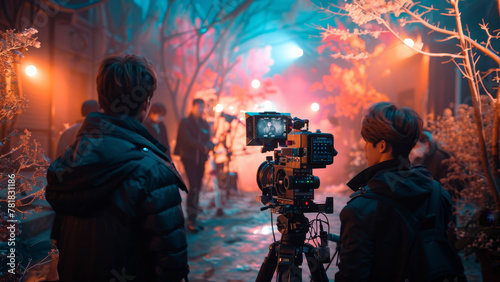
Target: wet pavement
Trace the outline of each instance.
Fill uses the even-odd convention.
[[[277,240],[281,237],[275,226],[277,215],[273,214],[273,224],[271,224],[271,211],[259,211],[263,205],[255,200],[256,193],[242,193],[238,196],[233,196],[223,204],[223,215],[217,217],[212,191],[202,191],[200,198],[200,205],[203,210],[199,217],[200,223],[206,228],[195,235],[188,233],[188,252],[191,271],[189,277],[190,282],[209,281],[255,281],[262,263],[268,252],[269,246],[273,241],[272,229]],[[339,214],[348,199],[346,195],[338,194],[338,187],[321,188],[315,197],[315,201],[324,201],[326,195],[334,197],[334,213],[327,215],[330,225],[329,233],[339,234],[340,229]],[[469,282],[481,281],[480,268],[473,256],[463,260]],[[32,268],[26,276],[24,281],[42,281],[48,270],[48,263]],[[302,281],[310,281],[309,269],[305,260],[302,265]],[[337,270],[335,260],[327,271],[328,278],[332,281]],[[330,254],[334,253],[336,245],[334,242],[329,242]],[[316,217],[315,213],[307,213],[306,215],[310,220]],[[40,249],[40,256],[47,256],[47,250]],[[44,238],[47,242],[49,233],[45,232]]]
[[[190,281],[255,281],[262,263],[268,252],[269,245],[273,242],[270,211],[259,211],[263,205],[255,200],[256,193],[245,193],[227,200],[224,204],[224,215],[216,216],[216,209],[213,205],[213,192],[202,192],[200,200],[200,204],[204,211],[199,217],[201,224],[205,226],[204,230],[196,234],[188,234],[188,252],[191,271],[189,277]],[[327,215],[330,225],[329,233],[339,234],[340,230],[339,214],[349,197],[334,192],[339,189],[334,187],[330,189],[326,188],[315,196],[315,201],[324,201],[326,195],[334,197],[334,213]],[[469,282],[481,281],[480,266],[475,262],[475,258],[471,256],[466,259],[462,257]],[[307,263],[304,258],[302,266],[302,281],[310,281]],[[334,275],[338,270],[335,264],[336,258],[327,271],[328,278],[333,281]],[[277,214],[273,214],[274,229],[276,240],[280,240],[281,237],[275,226]],[[329,242],[331,256],[335,251],[336,243]],[[316,213],[305,214],[310,219],[316,218]]]
[[[255,198],[258,193],[245,193],[227,200],[223,206],[224,215],[216,216],[216,209],[213,205],[213,193],[206,192],[201,195],[200,204],[204,211],[199,217],[200,222],[206,229],[195,234],[188,233],[188,252],[191,271],[189,277],[190,281],[255,281],[262,263],[268,252],[269,246],[273,241],[272,230],[274,230],[276,240],[280,239],[281,235],[276,229],[276,221],[277,215],[273,214],[273,226],[271,222],[271,211],[260,211],[261,203],[257,202]],[[338,234],[340,229],[338,221],[338,214],[345,203],[347,197],[336,197],[334,201],[334,214],[327,215],[330,222],[330,233]],[[308,281],[310,271],[304,258],[302,266],[303,280]],[[327,277],[333,277],[337,269],[333,262],[327,272]],[[315,218],[317,213],[308,213],[304,215],[311,220]],[[333,254],[336,243],[328,242]],[[323,196],[317,195],[316,199],[325,201]]]

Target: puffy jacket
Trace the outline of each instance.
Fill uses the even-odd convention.
[[[429,171],[422,166],[410,167],[405,163],[395,160],[390,160],[375,165],[363,171],[349,182],[348,186],[355,191],[350,200],[340,213],[341,227],[341,244],[339,270],[335,276],[335,281],[404,281],[404,269],[410,250],[410,239],[411,235],[402,218],[393,208],[384,202],[360,196],[368,189],[374,193],[378,193],[391,198],[409,209],[417,219],[423,218],[427,210],[427,204],[431,191],[437,187],[441,190],[441,202],[443,214],[437,214],[436,216],[443,219],[445,229],[451,218],[451,203],[449,194],[444,188],[436,184]],[[446,230],[442,231],[446,234]]]
[[[117,117],[99,113],[90,113],[83,123],[76,140],[63,155],[51,164],[47,174],[46,197],[61,220],[57,239],[60,255],[58,270],[62,281],[178,281],[187,276],[189,269],[187,262],[187,244],[179,189],[187,190],[183,180],[168,157],[163,153],[165,149],[156,141],[138,121],[130,117]]]

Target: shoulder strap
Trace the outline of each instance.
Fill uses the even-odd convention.
[[[429,199],[429,203],[428,210],[427,209],[428,214],[434,214],[434,215],[438,212],[439,208],[439,203],[441,192],[441,187],[439,184],[439,182],[435,181],[434,183],[434,187],[432,191]],[[437,223],[437,216],[436,218],[436,225]]]

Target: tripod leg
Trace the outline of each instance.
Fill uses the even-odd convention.
[[[282,272],[278,271],[277,273],[279,282],[301,282],[302,280],[302,269],[296,265],[292,264],[291,264],[285,272]]]
[[[278,264],[277,269],[278,281],[295,282],[302,281],[302,271],[300,267],[299,267],[302,262],[302,248],[293,246],[280,245],[278,255]]]
[[[317,282],[329,282],[326,272],[322,263],[320,263],[316,256],[315,251],[316,250],[313,246],[309,244],[305,244],[305,247],[307,247],[307,252],[304,252],[312,278],[312,281]]]
[[[278,258],[276,250],[279,243],[277,242],[273,242],[269,247],[269,251],[262,264],[255,282],[266,282],[271,281],[276,269],[277,263]]]

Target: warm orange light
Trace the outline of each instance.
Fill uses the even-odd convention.
[[[415,43],[413,42],[415,41],[410,38],[407,38],[403,40],[404,44],[410,47],[413,47]]]
[[[25,73],[29,76],[32,77],[36,75],[37,73],[37,69],[36,67],[32,65],[28,65],[25,69]]]

